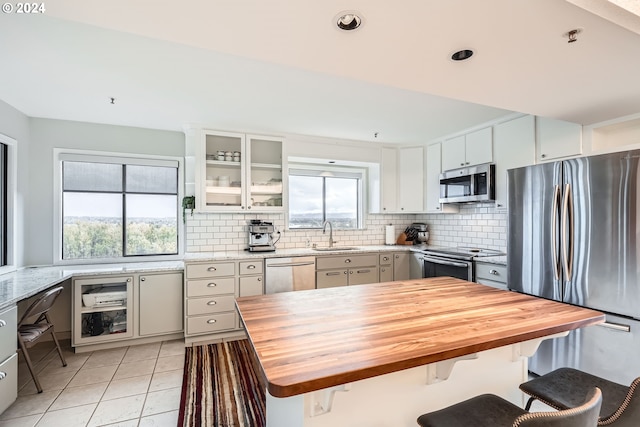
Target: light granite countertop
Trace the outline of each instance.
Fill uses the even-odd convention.
[[[180,271],[184,269],[184,263],[180,261],[161,261],[159,262],[147,262],[112,264],[51,266],[22,268],[14,272],[0,275],[0,310],[45,290],[73,277],[92,275],[107,275],[156,271]]]
[[[257,258],[263,259],[302,256],[325,256],[351,254],[363,254],[373,252],[419,252],[431,248],[426,245],[373,245],[369,246],[357,246],[351,250],[325,250],[321,251],[307,248],[278,249],[272,252],[257,252],[241,251],[219,252],[189,253],[185,254],[182,261],[158,261],[112,264],[96,264],[31,267],[22,268],[14,272],[0,275],[0,310],[45,290],[70,278],[82,276],[108,275],[157,271],[180,271],[184,269],[184,262],[235,260]],[[506,265],[506,255],[478,258],[477,261]]]

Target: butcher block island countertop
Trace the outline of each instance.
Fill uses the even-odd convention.
[[[434,278],[293,292],[238,298],[237,305],[267,381],[267,389],[272,396],[284,398],[508,345],[560,333],[603,322],[604,315],[596,311],[494,288],[449,277]]]

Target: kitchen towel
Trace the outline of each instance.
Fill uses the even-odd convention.
[[[388,245],[393,245],[396,243],[395,226],[390,224],[390,225],[385,226],[385,244]]]

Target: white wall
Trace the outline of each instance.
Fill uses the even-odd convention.
[[[28,120],[32,149],[29,154],[28,162],[29,170],[28,212],[25,219],[30,231],[26,241],[26,265],[43,265],[53,263],[53,221],[52,217],[54,196],[53,179],[54,167],[53,152],[54,148],[64,148],[134,154],[147,154],[180,157],[184,157],[184,133],[176,132],[58,120],[32,118]]]
[[[29,121],[28,117],[11,106],[0,100],[0,133],[17,140],[17,178],[16,217],[16,233],[15,238],[17,242],[17,252],[15,255],[15,263],[18,268],[25,265],[27,256],[26,247],[21,243],[28,239],[29,233],[29,225],[25,220],[25,210],[29,208],[28,186],[29,178],[29,166],[28,157],[30,150],[30,142]]]

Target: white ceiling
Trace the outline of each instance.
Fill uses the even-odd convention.
[[[45,15],[0,14],[0,99],[30,116],[177,130],[192,122],[219,129],[314,135],[372,141],[379,131],[379,141],[406,143],[423,142],[489,121],[515,111],[590,124],[640,112],[640,18],[604,0],[351,0],[190,0],[186,1],[130,0],[58,0],[46,3]],[[348,34],[335,29],[334,18],[342,10],[358,10],[364,17],[364,26]],[[448,60],[452,52],[464,48],[474,49],[475,55],[465,63]],[[569,44],[564,34],[575,28],[582,29],[577,42]]]

